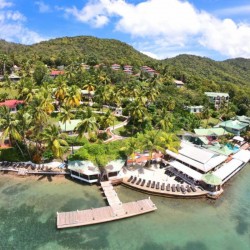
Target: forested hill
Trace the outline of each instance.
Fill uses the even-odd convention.
[[[103,39],[87,36],[79,36],[77,37],[66,37],[53,39],[28,46],[19,44],[10,43],[0,39],[0,54],[7,54],[7,68],[11,68],[15,64],[21,66],[25,61],[30,60],[33,62],[41,61],[49,66],[55,67],[61,65],[67,65],[74,63],[83,62],[92,65],[102,63],[109,65],[116,63],[124,65],[129,63],[137,68],[143,65],[147,65],[154,68],[161,73],[168,75],[185,82],[194,84],[193,89],[194,89],[205,82],[209,82],[209,88],[213,83],[218,84],[230,83],[235,84],[241,84],[250,86],[250,59],[239,58],[222,61],[217,61],[204,57],[189,55],[180,55],[173,58],[162,60],[153,59],[139,52],[129,45],[120,41],[112,39]]]
[[[100,39],[95,37],[85,36],[80,36],[76,37],[66,37],[53,39],[28,46],[18,44],[8,43],[0,39],[0,52],[14,54],[16,58],[20,60],[22,57],[27,58],[31,58],[40,60],[49,65],[67,65],[73,62],[77,62],[81,61],[90,64],[104,63],[108,65],[113,63],[138,65],[139,66],[147,64],[151,66],[157,61],[139,52],[129,45],[120,41],[112,39]]]
[[[214,82],[218,84],[228,83],[241,84],[245,84],[250,85],[250,59],[237,58],[224,61],[215,61],[211,59],[205,57],[201,57],[192,55],[180,55],[173,58],[170,58],[162,61],[165,73],[173,75],[177,78],[182,78],[182,80],[187,82],[194,79],[206,79]]]

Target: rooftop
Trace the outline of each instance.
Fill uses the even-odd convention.
[[[222,97],[229,97],[229,94],[227,93],[211,92],[205,92],[204,94],[210,97],[219,97],[217,96]]]
[[[194,129],[195,134],[202,136],[222,136],[228,134],[228,132],[223,128],[210,128],[206,129]]]
[[[25,102],[22,100],[7,100],[3,102],[0,102],[0,106],[5,106],[9,108],[15,108],[17,105],[22,104]]]
[[[218,124],[218,126],[224,127],[227,128],[231,128],[236,130],[240,130],[245,128],[245,127],[249,126],[249,124],[241,122],[237,120],[227,120],[229,121],[225,121]]]

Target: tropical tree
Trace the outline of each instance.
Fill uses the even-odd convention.
[[[76,107],[80,105],[81,97],[81,92],[80,88],[75,85],[73,85],[69,88],[64,100],[66,105],[70,106],[71,107]]]
[[[2,143],[7,137],[9,139],[11,146],[16,145],[20,151],[22,155],[23,157],[24,155],[24,154],[18,143],[22,141],[22,137],[19,131],[18,125],[19,123],[20,122],[16,119],[15,114],[10,112],[10,109],[5,106],[1,106],[0,109],[0,128],[2,131],[1,139]]]
[[[64,125],[65,123],[65,132],[67,131],[66,128],[66,122],[71,120],[74,116],[74,113],[73,115],[72,110],[70,106],[66,105],[67,106],[62,106],[61,110],[60,111],[59,118],[60,116],[60,120]]]
[[[45,143],[47,150],[51,150],[52,152],[54,157],[57,158],[63,159],[63,155],[68,145],[65,139],[65,134],[61,134],[58,127],[55,125],[49,125],[49,126],[44,129],[44,130],[40,135],[42,142]]]
[[[88,133],[93,132],[97,132],[98,128],[98,126],[96,118],[92,116],[93,117],[89,117],[84,119],[79,123],[78,124],[76,128],[77,129],[75,129],[78,134],[78,135],[81,139],[85,134],[86,133],[90,134]]]

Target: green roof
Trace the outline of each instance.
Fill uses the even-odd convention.
[[[236,119],[241,122],[245,123],[250,124],[250,117],[244,116],[236,116]]]
[[[69,132],[74,131],[74,130],[78,124],[78,123],[82,121],[80,119],[76,119],[74,120],[66,121],[66,123],[59,122],[59,125],[62,132]]]
[[[202,180],[208,184],[213,185],[218,185],[222,184],[222,180],[218,177],[211,173],[206,173],[208,174],[204,174],[202,177]]]
[[[248,124],[241,122],[237,120],[227,120],[229,121],[222,122],[219,124],[217,124],[221,127],[227,128],[231,128],[237,130],[241,130],[247,127],[248,125]]]
[[[202,136],[220,136],[228,134],[227,130],[226,132],[224,128],[210,128],[208,129],[194,129],[194,131],[197,135]]]

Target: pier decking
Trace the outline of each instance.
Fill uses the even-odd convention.
[[[57,228],[64,228],[82,226],[95,224],[107,222],[117,220],[134,216],[146,213],[151,212],[157,209],[155,205],[150,198],[142,200],[132,202],[124,203],[121,202],[111,183],[109,181],[105,182],[101,182],[101,186],[109,204],[109,206],[97,208],[93,208],[85,210],[80,210],[68,212],[57,212]]]

